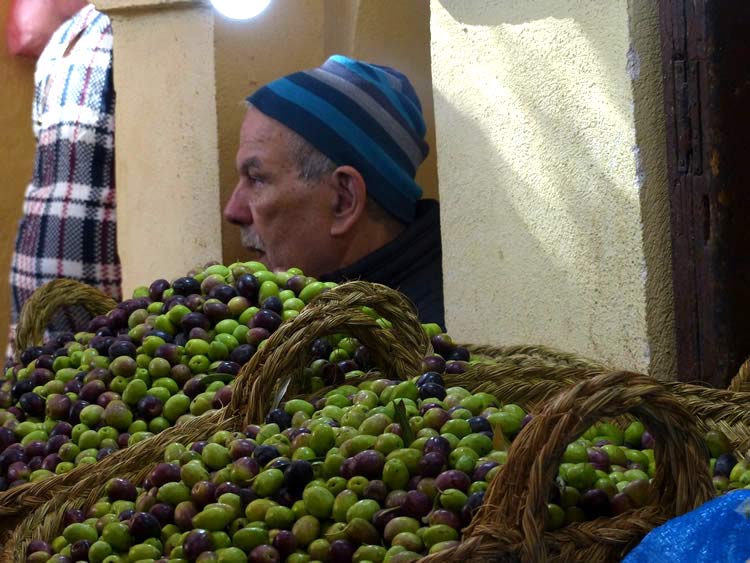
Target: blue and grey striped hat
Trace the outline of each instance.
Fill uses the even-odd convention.
[[[397,218],[408,223],[414,218],[416,204],[423,192],[414,180],[417,169],[428,154],[429,147],[424,138],[426,129],[419,99],[407,77],[395,69],[363,62],[340,55],[333,55],[320,67],[292,74],[274,81],[259,89],[247,99],[258,110],[294,131],[338,165],[351,165],[361,173],[367,185],[368,192],[380,205]]]

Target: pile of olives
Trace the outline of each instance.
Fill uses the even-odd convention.
[[[218,431],[205,441],[167,446],[163,462],[155,466],[143,484],[116,477],[107,482],[105,496],[85,512],[72,509],[65,514],[62,534],[48,543],[36,540],[28,548],[28,561],[68,562],[73,561],[112,562],[144,560],[218,562],[356,562],[411,561],[454,545],[482,502],[486,488],[508,456],[503,449],[521,427],[527,413],[514,404],[503,405],[493,396],[446,385],[446,359],[434,354],[423,361],[430,370],[407,382],[381,379],[344,383],[318,400],[291,399],[269,413],[263,425],[251,425],[242,432]]]
[[[20,364],[8,369],[0,381],[0,490],[70,471],[74,466],[93,463],[117,450],[154,435],[188,417],[197,416],[227,404],[232,396],[229,384],[244,365],[284,321],[293,320],[310,300],[336,284],[320,282],[293,268],[285,272],[270,272],[258,261],[225,266],[217,264],[171,282],[161,279],[135,290],[134,295],[107,314],[92,319],[86,332],[58,336],[43,346],[24,350]],[[337,361],[343,353],[331,346],[332,359]],[[357,347],[356,342],[349,340],[346,345]]]

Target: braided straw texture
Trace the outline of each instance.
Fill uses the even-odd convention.
[[[345,332],[356,338],[368,348],[376,364],[382,367],[385,376],[394,379],[405,379],[418,375],[423,356],[429,351],[429,341],[418,320],[412,304],[401,294],[382,285],[356,281],[340,285],[321,295],[314,302],[316,307],[307,307],[290,323],[281,326],[269,340],[267,345],[244,366],[237,378],[231,404],[232,411],[245,412],[245,423],[262,421],[273,406],[274,399],[281,394],[296,396],[303,393],[301,382],[304,366],[309,362],[311,344],[322,335]],[[382,329],[373,318],[361,311],[362,306],[371,307],[392,323],[392,329]]]
[[[299,315],[276,331],[262,351],[254,356],[234,382],[232,403],[223,409],[190,419],[155,436],[109,455],[94,466],[80,466],[65,474],[13,488],[0,496],[0,532],[10,532],[0,562],[22,561],[29,542],[34,539],[52,538],[62,530],[64,512],[70,508],[88,508],[104,495],[106,483],[116,475],[139,483],[146,477],[154,465],[162,461],[167,446],[174,442],[188,443],[205,438],[220,430],[243,430],[249,421],[257,422],[263,419],[272,402],[275,385],[283,375],[287,377],[302,366],[314,340],[332,332],[345,332],[355,336],[368,347],[374,359],[399,378],[416,375],[428,342],[410,304],[396,292],[382,286],[351,281],[332,290],[326,299],[318,298]],[[393,329],[383,329],[370,317],[361,312],[360,307],[371,306],[393,323]],[[246,415],[251,408],[254,416]]]
[[[21,352],[32,346],[41,345],[43,340],[45,331],[55,314],[63,307],[78,305],[85,307],[93,316],[105,314],[115,308],[117,304],[114,300],[96,288],[71,279],[60,278],[49,282],[35,291],[23,305],[19,318],[16,335],[16,361],[19,361]]]
[[[540,404],[565,388],[582,380],[612,371],[593,362],[587,367],[578,368],[565,363],[555,365],[546,360],[538,361],[535,355],[512,355],[504,357],[497,355],[493,364],[483,364],[474,366],[451,380],[456,385],[464,386],[475,391],[484,391],[492,393],[508,402],[518,402],[532,407]],[[740,454],[750,449],[750,393],[738,391],[711,388],[687,383],[663,382],[664,386],[682,401],[684,406],[693,416],[701,431],[718,430],[725,434],[732,445]],[[744,376],[741,370],[735,380]]]
[[[728,388],[729,390],[737,392],[750,392],[750,358],[744,362],[739,369],[737,374],[732,379]]]
[[[541,345],[518,345],[497,347],[489,345],[482,345],[466,344],[462,346],[468,349],[473,357],[486,358],[493,361],[509,361],[514,362],[518,365],[523,365],[527,363],[532,363],[536,365],[544,364],[556,367],[571,367],[585,369],[607,369],[606,364],[581,356]]]
[[[619,560],[650,530],[668,519],[691,510],[713,497],[713,488],[707,465],[708,455],[691,415],[663,385],[650,377],[626,372],[613,372],[581,381],[549,401],[513,441],[506,463],[488,488],[483,505],[465,532],[469,536],[458,546],[421,559],[419,563],[445,563],[455,561],[587,561],[591,562]],[[643,508],[628,511],[618,516],[571,524],[553,532],[545,532],[546,503],[563,453],[567,445],[599,419],[617,417],[629,413],[643,421],[656,440],[657,471],[651,489],[651,502]]]

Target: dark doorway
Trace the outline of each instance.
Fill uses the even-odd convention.
[[[750,156],[747,139],[750,128],[750,1],[660,0],[660,11],[669,169],[676,327],[679,380],[697,381],[724,388],[750,353]]]

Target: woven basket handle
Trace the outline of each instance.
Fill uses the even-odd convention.
[[[641,420],[655,438],[655,456],[658,461],[652,492],[652,502],[675,514],[682,514],[712,498],[713,488],[707,465],[708,454],[694,421],[679,401],[656,380],[647,376],[625,372],[613,372],[582,381],[556,396],[531,420],[514,441],[502,472],[491,484],[487,492],[484,505],[470,527],[469,533],[488,525],[500,523],[518,531],[523,551],[523,560],[543,561],[545,557],[543,535],[545,527],[546,503],[565,448],[599,419],[616,417],[628,413]]]
[[[736,392],[745,392],[750,391],[750,358],[748,358],[740,367],[737,374],[732,379],[728,388],[728,390]]]
[[[287,386],[299,378],[310,355],[311,344],[318,338],[337,332],[345,332],[356,338],[367,347],[377,365],[392,379],[403,379],[417,375],[423,356],[429,351],[429,340],[425,334],[410,302],[398,292],[381,285],[358,281],[342,284],[319,296],[289,323],[282,324],[263,347],[242,369],[236,379],[228,415],[242,415],[246,424],[262,421],[279,393],[283,395]],[[392,323],[392,329],[382,329],[372,317],[362,311],[363,306],[371,307]]]
[[[36,290],[24,304],[20,314],[16,332],[16,360],[20,359],[21,352],[29,347],[42,344],[45,330],[56,313],[63,307],[79,305],[85,307],[93,316],[105,314],[115,308],[117,304],[113,299],[94,287],[71,279],[61,278],[49,282]]]

